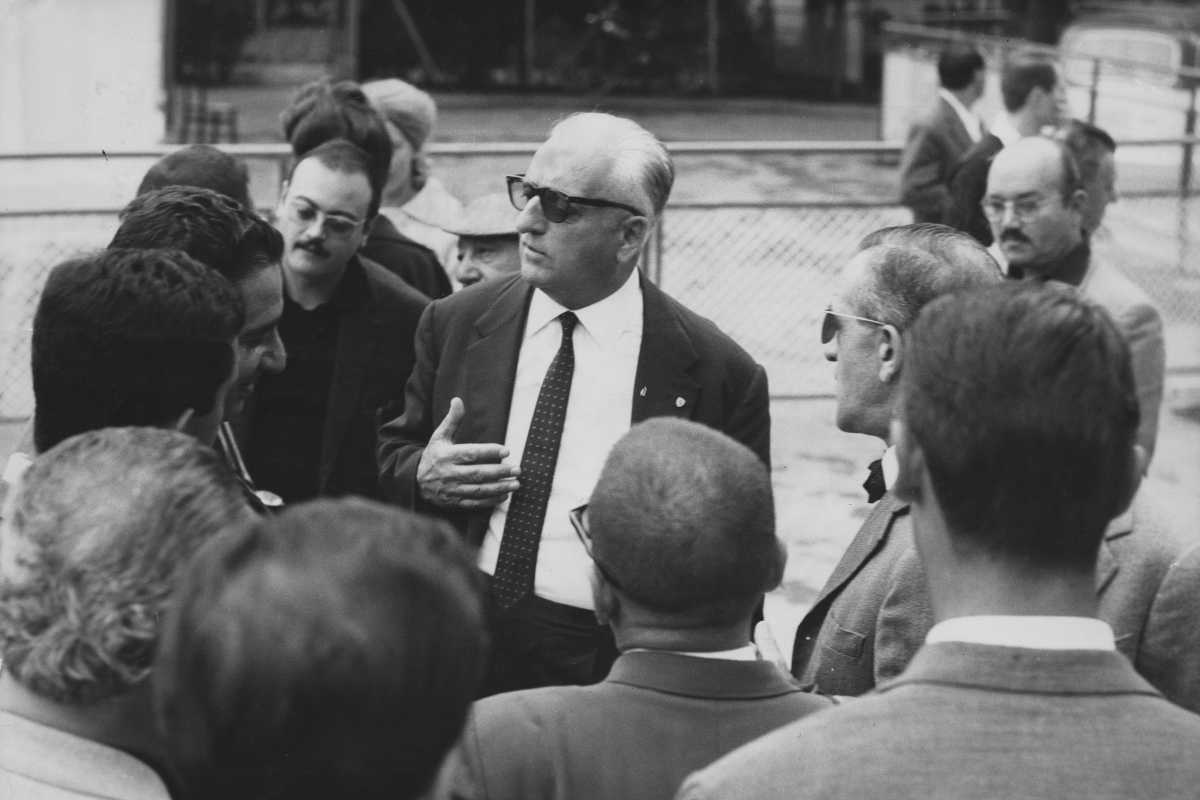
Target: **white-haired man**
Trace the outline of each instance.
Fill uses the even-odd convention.
[[[609,449],[634,422],[659,415],[689,418],[727,433],[769,462],[769,414],[765,370],[725,334],[657,289],[637,269],[639,255],[668,198],[674,173],[668,152],[654,136],[631,120],[590,112],[562,120],[535,154],[525,175],[508,176],[510,198],[520,211],[521,275],[482,283],[433,304],[423,316],[416,338],[416,365],[407,387],[404,415],[382,426],[380,460],[384,493],[407,506],[452,518],[480,549],[480,567],[491,576],[493,655],[486,693],[555,684],[590,683],[604,676],[615,654],[611,633],[595,621],[589,578],[592,564],[570,525],[569,510],[587,502]]]

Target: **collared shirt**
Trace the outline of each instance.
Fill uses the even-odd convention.
[[[885,489],[890,490],[894,487],[899,474],[899,464],[895,446],[889,446],[885,451],[881,457],[881,467],[884,479]]]
[[[1031,270],[1027,267],[1018,267],[1010,265],[1007,274],[1010,279],[1020,279],[1027,278],[1044,281],[1052,280],[1078,287],[1082,285],[1089,271],[1091,256],[1090,246],[1086,236],[1073,248],[1065,254],[1055,259],[1038,264],[1039,269]]]
[[[936,624],[927,635],[925,643],[956,642],[1047,650],[1088,650],[1115,651],[1115,641],[1111,627],[1103,621],[1092,617],[1047,616],[977,615],[952,618]]]
[[[981,140],[983,134],[982,123],[979,117],[962,104],[954,94],[943,87],[939,92],[939,96],[950,106],[965,128],[973,144]]]
[[[759,651],[755,644],[751,643],[741,647],[720,651],[703,651],[699,652],[667,650],[659,650],[648,648],[632,648],[622,652],[626,653],[647,652],[663,652],[672,653],[676,655],[715,660],[740,661],[756,661],[761,660]]]
[[[317,496],[324,424],[335,366],[341,319],[344,314],[360,307],[367,299],[366,275],[356,256],[350,262],[330,300],[311,310],[304,309],[285,294],[283,314],[279,326],[280,336],[288,352],[288,367],[282,373],[261,375],[255,390],[253,417],[243,454],[250,472],[264,486],[268,486],[290,504]]]
[[[989,131],[1000,140],[1004,147],[1008,147],[1023,138],[1010,117],[1006,112],[1002,112],[996,116]]]
[[[573,310],[579,321],[572,336],[575,364],[564,427],[539,547],[533,592],[544,599],[582,608],[592,609],[590,577],[592,566],[568,519],[571,508],[587,503],[611,447],[630,428],[633,393],[643,325],[643,300],[636,269],[618,291],[590,306]],[[543,379],[562,341],[562,328],[556,317],[568,310],[537,289],[532,297],[516,370],[505,442],[513,460],[519,462]],[[493,510],[479,556],[480,569],[493,575],[509,504],[507,499]]]

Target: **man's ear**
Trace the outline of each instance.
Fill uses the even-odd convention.
[[[596,619],[600,625],[609,625],[619,619],[620,613],[620,599],[610,585],[600,573],[598,569],[593,565],[591,572],[591,585]]]
[[[644,245],[649,235],[651,223],[650,219],[640,215],[631,217],[623,221],[621,229],[622,243],[619,253],[620,260],[624,260],[639,253]]]
[[[1079,188],[1070,193],[1064,201],[1064,206],[1069,210],[1075,213],[1082,215],[1087,204],[1088,196],[1085,189]]]
[[[410,177],[412,186],[415,192],[421,191],[427,183],[431,173],[431,165],[428,156],[422,151],[415,154],[411,160],[411,172]]]
[[[920,500],[926,471],[923,452],[917,443],[909,436],[903,421],[897,416],[891,419],[889,441],[894,445],[899,468],[899,473],[894,486],[890,487],[894,495],[905,502],[914,503]]]
[[[894,325],[887,324],[880,326],[880,334],[877,346],[877,353],[880,365],[879,372],[879,380],[885,384],[894,382],[899,376],[903,354],[903,341],[899,331]]]
[[[1131,449],[1127,461],[1125,477],[1122,484],[1114,494],[1113,518],[1118,516],[1128,509],[1134,498],[1146,473],[1148,466],[1148,459],[1145,449],[1139,444],[1135,443]]]

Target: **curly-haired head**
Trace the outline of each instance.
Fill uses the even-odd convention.
[[[89,704],[122,695],[146,681],[156,649],[160,623],[180,569],[201,544],[226,527],[244,522],[250,513],[232,473],[215,452],[184,433],[158,428],[110,428],[77,435],[38,457],[24,475],[13,504],[0,559],[0,654],[6,671],[32,692],[61,704]]]

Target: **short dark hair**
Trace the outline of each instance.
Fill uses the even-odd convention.
[[[225,278],[180,251],[144,249],[110,249],[91,256],[70,260],[55,267],[47,279],[33,319],[31,367],[35,400],[34,440],[39,453],[78,433],[111,426],[157,426],[171,423],[189,408],[202,415],[212,412],[219,388],[229,378],[235,358],[232,343],[245,320],[241,298]]]
[[[1055,139],[1060,142],[1071,155],[1078,168],[1080,182],[1084,184],[1089,183],[1093,180],[1104,156],[1115,153],[1116,141],[1103,129],[1090,123],[1072,118],[1062,125],[1056,133]]]
[[[371,198],[367,213],[368,219],[373,218],[379,211],[384,183],[372,174],[368,154],[351,142],[344,139],[336,139],[322,143],[297,159],[289,175],[289,182],[300,164],[308,159],[315,159],[330,170],[352,175],[359,174],[366,178],[370,186]]]
[[[283,132],[292,149],[294,156],[299,159],[326,142],[337,139],[346,140],[366,153],[370,166],[368,172],[373,187],[377,184],[381,189],[387,182],[394,148],[383,117],[370,103],[360,86],[352,81],[333,82],[327,78],[303,86],[280,116]]]
[[[148,170],[137,190],[137,196],[169,186],[192,186],[210,189],[231,198],[248,210],[253,211],[253,202],[249,194],[248,175],[245,164],[216,148],[206,144],[194,144],[179,149],[163,157]]]
[[[985,64],[982,54],[973,47],[965,45],[954,45],[942,51],[937,62],[937,68],[940,84],[947,89],[953,91],[963,89],[970,85],[979,71],[985,69]]]
[[[1049,567],[1092,568],[1107,523],[1122,510],[1135,470],[1131,462],[1139,415],[1128,347],[1109,314],[1068,286],[1010,283],[942,298],[928,305],[908,334],[913,344],[901,380],[900,415],[913,442],[921,448],[939,504],[952,531],[962,541],[997,556]]]
[[[221,798],[306,797],[415,798],[428,787],[442,759],[460,733],[487,659],[481,580],[472,555],[446,522],[356,498],[303,503],[214,540],[197,555],[177,590],[175,605],[167,619],[153,681],[168,751],[191,796]]]
[[[956,291],[999,283],[1003,278],[994,260],[976,244],[968,245],[959,237],[970,238],[967,234],[955,230],[951,236],[948,230],[931,231],[927,229],[871,234],[883,241],[902,241],[906,244],[880,244],[864,248],[861,252],[870,255],[870,279],[859,287],[854,302],[857,313],[865,317],[890,324],[903,331],[909,328],[922,309],[935,298]]]
[[[726,435],[698,423],[670,418],[654,418],[634,426],[611,450],[590,499],[588,514],[595,559],[620,583],[616,590],[644,608],[705,623],[730,623],[750,614],[762,594],[778,585],[787,558],[776,535],[772,492],[768,470],[751,450]]]
[[[1007,111],[1015,112],[1025,105],[1031,91],[1035,88],[1040,88],[1047,92],[1055,90],[1059,77],[1054,62],[1047,57],[1036,53],[1017,53],[1007,60],[1001,72],[1001,91],[1003,103]]]
[[[232,283],[238,283],[259,270],[279,263],[283,252],[282,235],[261,217],[225,196],[209,189],[178,185],[149,191],[134,198],[122,212],[120,225],[110,244],[110,248],[176,248],[215,270]]]

